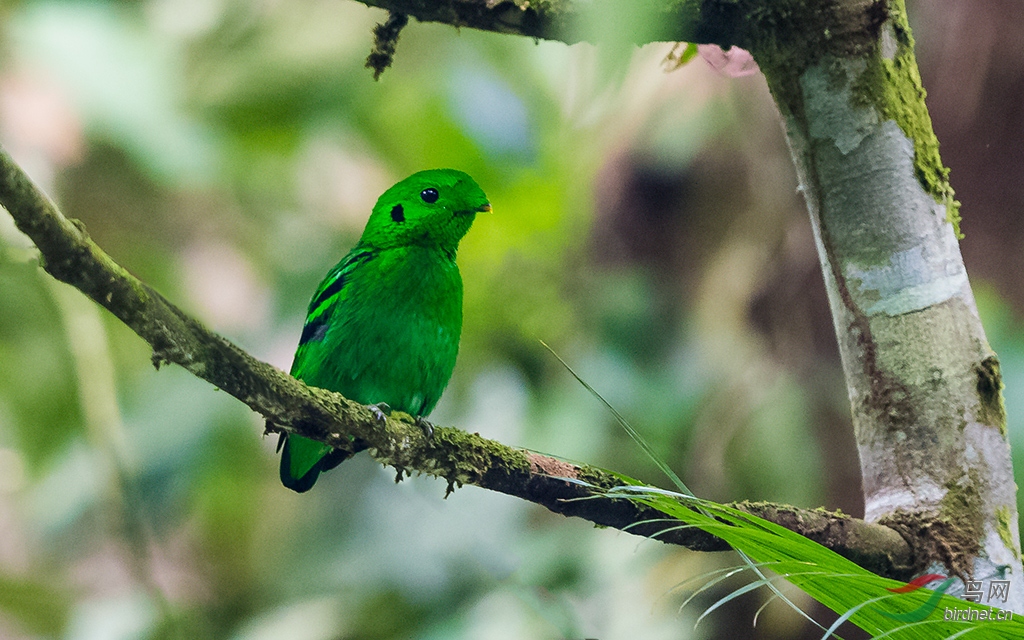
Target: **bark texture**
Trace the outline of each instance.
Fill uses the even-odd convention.
[[[986,580],[1012,578],[1011,608],[1022,611],[1024,595],[1017,530],[1016,501],[997,358],[986,340],[957,243],[959,214],[930,124],[902,1],[888,3],[867,32],[870,41],[859,37],[825,55],[794,57],[794,51],[815,51],[813,42],[766,42],[754,49],[785,120],[788,138],[811,218],[831,306],[850,397],[862,471],[866,520],[888,523],[902,531],[932,564],[930,570],[950,572],[964,579]]]

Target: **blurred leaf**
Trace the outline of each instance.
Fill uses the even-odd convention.
[[[72,605],[71,593],[65,589],[59,589],[42,582],[0,574],[0,611],[19,623],[22,628],[29,633],[47,636],[58,636],[64,632],[69,622]]]
[[[111,139],[132,152],[153,175],[165,180],[178,179],[201,180],[207,177],[213,161],[213,150],[199,123],[183,117],[177,107],[175,92],[179,82],[180,63],[172,42],[147,29],[130,7],[112,2],[63,3],[59,2],[25,3],[13,16],[9,27],[21,53],[58,74],[63,85],[70,90],[89,131],[98,137]]]
[[[760,404],[754,408],[745,427],[729,445],[729,475],[733,482],[744,484],[735,493],[749,500],[769,500],[810,507],[820,504],[822,497],[817,480],[822,476],[820,449],[809,428],[807,402],[802,388],[786,376],[781,376],[767,390]],[[800,461],[793,465],[794,457]]]
[[[0,299],[3,303],[0,319],[0,415],[10,415],[13,429],[0,430],[0,440],[11,438],[25,456],[30,471],[35,474],[83,430],[77,395],[77,387],[58,309],[42,279],[48,277],[33,263],[13,263],[4,261],[4,256],[0,253]]]

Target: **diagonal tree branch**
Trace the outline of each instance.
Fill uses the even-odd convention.
[[[380,463],[398,469],[398,479],[412,471],[446,479],[450,490],[467,483],[534,502],[555,512],[698,550],[725,550],[725,543],[697,529],[681,529],[657,511],[628,500],[607,498],[596,494],[623,484],[615,475],[590,465],[574,465],[551,457],[512,447],[454,428],[438,427],[429,439],[411,417],[396,411],[383,423],[367,408],[328,391],[312,388],[252,356],[199,323],[113,261],[89,237],[81,222],[65,218],[4,150],[0,149],[0,203],[9,211],[19,229],[31,238],[40,250],[42,267],[52,276],[75,287],[115,315],[153,347],[153,364],[175,363],[235,397],[282,429],[336,446],[347,447],[352,435],[370,444],[370,454]],[[734,506],[777,523],[834,550],[878,574],[906,580],[915,561],[908,545],[895,530],[840,514],[768,503],[741,503]],[[564,479],[569,478],[589,483],[595,490]]]

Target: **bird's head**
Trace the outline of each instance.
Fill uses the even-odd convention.
[[[459,243],[473,223],[476,213],[490,211],[491,207],[484,192],[468,174],[454,169],[437,169],[418,172],[392,186],[378,199],[361,239],[361,244],[383,249],[408,245],[435,246],[454,253]]]

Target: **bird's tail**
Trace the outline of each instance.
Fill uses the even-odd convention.
[[[301,493],[309,490],[315,483],[321,472],[332,469],[355,453],[340,449],[336,449],[314,440],[293,434],[282,433],[278,448],[282,451],[280,474],[281,481],[288,488]],[[356,451],[366,447],[357,447]]]

